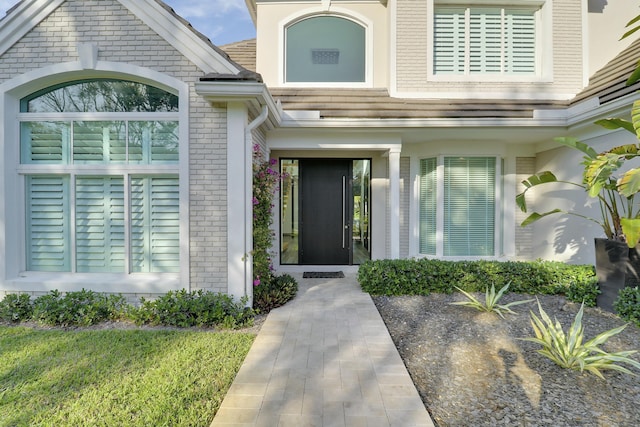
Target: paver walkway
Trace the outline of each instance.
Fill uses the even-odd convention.
[[[226,426],[304,427],[313,426],[357,427],[362,426],[434,427],[432,422],[378,312],[369,295],[362,292],[352,272],[344,279],[302,279],[302,274],[294,275],[300,284],[298,295],[294,300],[269,314],[211,426]]]

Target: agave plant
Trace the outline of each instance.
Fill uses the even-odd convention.
[[[584,342],[584,329],[582,322],[584,305],[581,306],[571,326],[566,334],[557,319],[551,320],[538,301],[538,308],[541,319],[531,311],[531,324],[534,330],[536,338],[524,338],[524,340],[536,343],[543,347],[536,351],[562,367],[580,371],[588,371],[603,379],[601,371],[606,369],[619,371],[628,374],[635,375],[632,371],[616,363],[626,363],[640,370],[640,363],[629,356],[637,352],[636,350],[608,353],[600,348],[608,339],[624,330],[627,324],[601,333],[591,340]]]
[[[516,314],[509,308],[513,306],[534,301],[532,300],[525,300],[517,301],[505,304],[499,304],[499,301],[510,285],[510,282],[497,292],[495,291],[495,287],[492,283],[490,290],[487,286],[485,293],[485,303],[481,302],[469,293],[457,287],[455,288],[469,299],[466,301],[453,302],[452,305],[460,305],[475,308],[481,311],[494,312],[504,318],[504,313]]]

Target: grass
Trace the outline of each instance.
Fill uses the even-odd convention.
[[[222,332],[159,330],[119,330],[79,331],[37,330],[29,328],[0,326],[0,426],[209,426],[256,336],[250,334]]]

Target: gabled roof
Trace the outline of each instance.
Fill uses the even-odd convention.
[[[244,71],[243,67],[233,61],[226,53],[216,46],[206,37],[192,27],[190,23],[181,17],[170,7],[161,0],[117,0],[125,7],[170,44],[205,73],[212,73],[237,74]],[[22,0],[12,7],[0,21],[0,55],[10,48],[43,20],[57,9],[66,0]]]
[[[236,42],[221,46],[220,49],[227,53],[234,61],[248,70],[256,72],[256,38],[245,40]]]
[[[629,86],[625,85],[627,80],[638,64],[640,60],[640,38],[620,53],[590,78],[589,85],[572,100],[572,104],[578,103],[587,99],[597,97],[601,105],[634,92],[640,90],[640,82]]]

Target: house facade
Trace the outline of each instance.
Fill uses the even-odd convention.
[[[579,263],[593,263],[590,241],[599,231],[560,217],[525,229],[514,199],[524,178],[543,169],[557,170],[559,177],[580,179],[579,157],[555,145],[553,137],[571,135],[599,148],[623,143],[628,136],[591,125],[599,117],[626,115],[637,94],[622,84],[639,58],[640,45],[617,41],[625,26],[610,28],[622,11],[635,17],[638,7],[626,1],[524,0],[501,1],[361,0],[274,1],[246,0],[258,37],[219,48],[158,0],[21,0],[0,22],[0,145],[3,153],[0,189],[0,293],[87,289],[125,294],[132,299],[157,295],[173,289],[204,289],[240,297],[252,295],[252,159],[254,147],[286,173],[274,209],[274,261],[277,272],[355,268],[368,259],[422,257],[449,259],[555,259]],[[537,191],[533,204],[541,210],[550,203],[590,210],[585,194]],[[593,36],[606,28],[609,50],[596,49]]]

